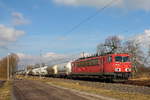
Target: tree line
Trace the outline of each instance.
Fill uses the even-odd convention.
[[[16,54],[12,53],[11,54],[7,56],[0,59],[0,79],[5,80],[3,79],[7,79],[8,75],[9,75],[10,78],[13,77],[13,76],[17,69],[18,61],[19,63],[19,58]],[[9,71],[9,74],[8,73]]]

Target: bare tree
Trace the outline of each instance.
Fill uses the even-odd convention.
[[[122,52],[122,48],[121,50],[122,47],[121,46],[122,42],[120,38],[117,36],[111,36],[105,39],[105,43],[103,44],[99,44],[97,47],[97,53],[99,54],[112,53],[118,53]]]
[[[124,45],[124,52],[129,53],[131,56],[131,61],[134,67],[133,67],[136,72],[137,70],[138,65],[141,65],[142,63],[143,55],[144,55],[141,49],[140,48],[140,44],[139,44],[134,41],[126,41]]]
[[[101,43],[101,45],[100,43],[97,47],[97,51],[98,55],[102,55],[106,53],[107,53],[105,45]]]
[[[17,55],[12,53],[13,54],[10,54],[8,58],[9,58],[9,72],[10,74],[9,75],[13,76],[16,70],[19,60],[18,56]],[[2,79],[6,79],[7,77],[7,57],[5,57],[1,59],[0,62],[0,78]]]
[[[119,37],[117,36],[111,36],[107,38],[106,37],[105,44],[106,48],[109,53],[114,53],[118,52],[118,49],[121,48],[121,41]]]
[[[150,56],[150,45],[149,45],[147,53],[145,55],[143,63],[147,65],[148,66],[150,66],[150,58],[149,60]]]
[[[5,57],[6,58],[2,58],[0,61],[0,79],[7,79],[7,66],[6,68],[7,62],[7,58]]]
[[[9,58],[10,72],[12,76],[17,70],[18,62],[19,62],[19,58],[16,54],[12,53],[13,54],[10,54]]]

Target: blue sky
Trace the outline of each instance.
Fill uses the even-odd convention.
[[[150,2],[150,1],[146,0],[141,3],[142,0],[127,0],[128,2],[123,1],[125,0],[119,0],[119,3],[117,5],[113,5],[109,7],[100,13],[90,20],[84,23],[78,28],[72,32],[68,33],[69,30],[77,24],[89,16],[93,14],[107,3],[101,2],[94,0],[93,0],[92,4],[90,0],[71,0],[73,1],[65,0],[0,0],[0,23],[1,27],[5,29],[0,35],[5,34],[5,32],[10,35],[6,30],[10,29],[17,30],[20,32],[13,31],[11,38],[16,38],[14,39],[6,38],[7,34],[5,37],[0,37],[2,44],[0,44],[0,48],[1,56],[5,55],[9,52],[24,53],[34,55],[39,55],[41,49],[43,53],[50,52],[54,52],[60,54],[64,54],[79,53],[84,51],[89,52],[95,53],[97,44],[103,42],[107,36],[116,35],[122,36],[126,38],[131,37],[138,34],[142,34],[146,30],[150,29],[150,22],[149,18],[150,14],[150,7],[146,4]],[[125,5],[126,3],[130,3],[130,5]],[[17,33],[19,35],[13,35]],[[129,2],[132,1],[132,3]],[[100,0],[101,1],[105,0]],[[20,33],[21,30],[21,35]]]

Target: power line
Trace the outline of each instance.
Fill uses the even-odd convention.
[[[110,6],[114,3],[114,0],[112,0],[112,1],[108,3],[103,7],[98,10],[93,14],[89,16],[76,25],[71,28],[70,30],[66,32],[68,34],[72,32],[76,29],[78,28],[83,24],[89,20],[90,20],[98,14]],[[117,1],[118,0],[116,0],[116,1]]]

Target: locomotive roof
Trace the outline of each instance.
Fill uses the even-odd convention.
[[[96,54],[92,56],[87,57],[83,57],[76,60],[74,61],[78,61],[86,59],[89,59],[92,58],[90,59],[94,58],[92,59],[105,56],[112,55],[130,55],[127,53],[115,53],[113,54],[106,54],[100,55]]]

